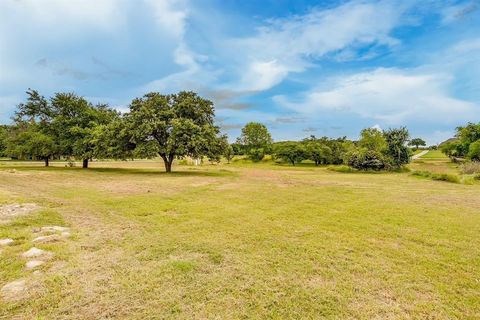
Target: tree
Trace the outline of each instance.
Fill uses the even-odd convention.
[[[135,144],[136,149],[143,148],[148,144],[163,159],[166,172],[171,172],[173,160],[177,157],[190,156],[196,158],[206,155],[212,155],[219,138],[219,127],[214,125],[214,108],[212,102],[202,98],[195,93],[182,91],[176,94],[166,95],[153,92],[133,100],[130,105],[130,112],[125,115],[125,121],[126,129],[131,136],[129,142]]]
[[[28,126],[26,129],[16,128],[17,133],[12,132],[12,139],[9,144],[8,153],[13,157],[21,159],[34,159],[32,160],[40,159],[44,160],[46,168],[49,166],[49,160],[57,151],[57,146],[52,137],[43,133],[38,127],[38,125],[33,124]]]
[[[266,153],[270,151],[271,147],[273,141],[269,132],[265,125],[255,122],[248,122],[242,129],[241,135],[236,141],[243,146],[246,152],[253,161],[261,161],[264,157]]]
[[[6,153],[8,140],[9,132],[9,126],[4,125],[0,125],[0,157],[6,156],[5,151]]]
[[[315,165],[317,166],[321,164],[327,164],[332,163],[333,155],[332,151],[325,141],[321,139],[316,139],[315,136],[310,136],[312,137],[302,140],[305,147],[306,157],[310,160],[314,161]]]
[[[225,149],[224,152],[224,156],[226,159],[228,164],[232,160],[235,154],[232,145],[229,144]]]
[[[57,93],[51,100],[51,104],[53,112],[52,126],[59,141],[62,154],[66,156],[72,156],[76,158],[82,159],[82,168],[88,168],[89,160],[102,155],[103,151],[96,147],[98,135],[99,126],[106,126],[118,117],[118,113],[104,104],[94,105],[89,102],[85,99],[73,93]]]
[[[368,128],[362,130],[360,136],[361,136],[358,145],[362,148],[369,150],[373,150],[379,152],[384,152],[387,147],[387,143],[382,131],[374,128]]]
[[[283,142],[274,144],[274,153],[275,157],[282,159],[289,162],[293,165],[300,162],[306,158],[306,152],[305,148],[303,144],[299,142]]]
[[[467,155],[468,158],[474,161],[480,161],[480,139],[474,142],[469,145],[469,151]]]
[[[409,136],[408,130],[404,127],[396,129],[391,129],[384,131],[384,136],[387,143],[387,148],[385,151],[385,155],[389,157],[391,161],[392,166],[399,168],[403,165],[409,163],[410,159],[410,150],[406,146]]]
[[[420,145],[421,146],[426,146],[426,142],[423,139],[419,138],[413,138],[415,139],[411,139],[408,144],[410,146],[415,146],[415,149],[418,149]]]

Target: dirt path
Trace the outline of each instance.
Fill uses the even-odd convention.
[[[417,154],[412,156],[412,160],[413,160],[417,159],[421,157],[429,152],[429,150],[425,150]]]

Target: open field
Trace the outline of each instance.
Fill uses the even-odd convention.
[[[39,319],[179,319],[236,319],[240,318],[307,319],[329,318],[366,319],[480,319],[480,184],[466,185],[427,180],[404,173],[339,173],[307,165],[295,167],[267,163],[255,164],[240,162],[215,166],[207,165],[201,167],[175,166],[173,174],[164,174],[162,163],[154,161],[133,162],[93,162],[90,169],[65,168],[63,163],[53,163],[54,167],[44,168],[40,164],[4,162],[0,164],[0,204],[34,203],[42,207],[37,211],[0,225],[0,238],[13,238],[15,243],[2,249],[0,264],[0,286],[18,279],[25,279],[28,289],[16,300],[0,300],[0,318]],[[25,261],[20,255],[31,247],[35,228],[53,225],[70,227],[71,237],[52,243],[34,245],[55,254],[40,269],[40,275],[24,268]],[[409,165],[416,170],[457,170],[447,160],[424,160]]]

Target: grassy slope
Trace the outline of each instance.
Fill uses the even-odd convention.
[[[44,269],[40,288],[29,302],[0,303],[0,316],[91,319],[104,318],[319,318],[451,318],[474,319],[480,317],[480,257],[477,249],[480,244],[479,185],[468,186],[419,179],[405,174],[345,174],[328,171],[323,168],[238,164],[197,168],[176,167],[177,173],[167,175],[160,173],[161,164],[151,162],[94,164],[90,170],[17,166],[14,172],[6,165],[0,166],[0,202],[28,201],[42,204],[46,209],[37,214],[0,228],[0,234],[21,240],[20,244],[3,252],[0,276],[2,283],[30,275],[18,261],[18,254],[28,247],[31,226],[63,222],[72,227],[73,237],[66,244],[53,247],[38,246],[56,251],[57,258]],[[101,165],[118,166],[112,169],[101,169]]]

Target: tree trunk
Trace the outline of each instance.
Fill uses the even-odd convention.
[[[83,168],[88,168],[88,165],[89,159],[83,159],[82,169]]]
[[[166,172],[169,173],[171,172],[172,168],[172,164],[174,159],[174,155],[169,153],[168,158],[166,154],[160,154],[164,162]]]
[[[44,159],[45,165],[45,167],[49,167],[49,157],[45,157]]]

